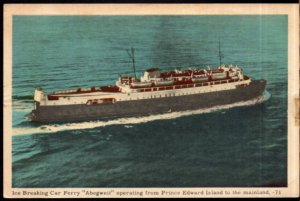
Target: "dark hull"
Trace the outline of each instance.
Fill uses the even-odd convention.
[[[40,106],[35,110],[32,111],[31,116],[32,121],[39,122],[53,123],[66,122],[71,122],[93,120],[121,117],[149,115],[150,114],[159,114],[171,111],[173,112],[178,111],[194,110],[203,108],[207,108],[219,105],[224,105],[253,99],[261,95],[265,89],[266,81],[264,80],[253,80],[250,85],[244,87],[242,86],[236,89],[223,91],[189,95],[150,99],[126,101],[122,101],[114,103],[104,103],[96,105],[74,105],[52,106]]]

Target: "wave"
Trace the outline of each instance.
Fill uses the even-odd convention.
[[[12,97],[14,101],[15,100],[33,100],[34,96],[33,98],[33,95],[25,95],[23,96],[14,96]]]
[[[33,107],[33,102],[18,100],[13,100],[12,104],[13,112],[29,112],[33,109],[34,105]]]
[[[54,133],[62,131],[73,130],[78,130],[89,129],[114,125],[125,125],[126,128],[131,128],[128,125],[143,123],[159,120],[165,120],[178,118],[180,117],[193,115],[213,112],[221,110],[224,110],[236,107],[249,106],[255,105],[266,101],[270,99],[271,95],[269,92],[265,91],[263,95],[257,98],[251,100],[230,104],[208,108],[190,111],[176,112],[171,112],[164,114],[144,116],[142,117],[137,117],[121,118],[112,120],[104,121],[94,121],[75,123],[60,124],[42,125],[38,127],[13,128],[13,135],[22,135],[48,133]]]
[[[277,148],[283,147],[283,145],[282,144],[272,143],[274,144],[270,144],[263,146],[265,150],[266,149],[267,150]]]

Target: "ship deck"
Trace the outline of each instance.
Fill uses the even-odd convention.
[[[131,89],[135,89],[137,93],[138,92],[143,92],[156,91],[169,90],[187,88],[206,86],[211,85],[215,85],[229,83],[236,82],[240,80],[238,79],[224,78],[226,79],[216,79],[208,81],[196,82],[190,81],[181,80],[183,81],[176,81],[171,85],[157,86],[153,85],[148,87],[134,87],[130,86]],[[94,87],[82,89],[82,88],[67,90],[63,90],[54,92],[48,96],[50,99],[58,96],[76,94],[84,94],[98,92],[120,93],[122,93],[119,87],[115,85],[110,85],[112,86],[108,86]],[[248,80],[251,79],[247,76],[244,76],[244,80]]]

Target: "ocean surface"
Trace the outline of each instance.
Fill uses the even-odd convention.
[[[13,170],[12,187],[238,187],[287,186],[287,19],[285,15],[271,16],[244,16],[239,16],[13,16],[13,104],[12,163]],[[215,67],[219,65],[219,38],[223,56],[222,63],[242,66],[245,73],[255,79],[267,79],[265,100],[257,104],[248,102],[240,105],[231,105],[195,111],[100,121],[62,124],[38,124],[29,122],[24,116],[33,109],[33,95],[35,87],[41,87],[49,93],[55,90],[73,88],[97,86],[114,84],[119,74],[132,74],[132,66],[126,50],[134,46],[137,72],[140,77],[147,68],[158,67],[162,70],[168,70],[211,66]]]

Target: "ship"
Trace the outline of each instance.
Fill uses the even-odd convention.
[[[135,71],[134,49],[133,48],[130,55],[133,62],[134,75],[119,75],[115,83],[111,85],[86,88],[81,88],[55,91],[49,94],[39,87],[35,89],[34,96],[34,108],[28,116],[32,122],[53,123],[74,122],[117,118],[122,117],[144,116],[150,115],[201,109],[251,100],[262,96],[266,86],[266,80],[262,79],[257,80],[253,79],[249,76],[245,75],[241,67],[237,66],[220,64],[217,68],[200,68],[176,69],[169,71],[163,71],[159,68],[155,67],[149,68],[143,72],[142,76],[138,78]]]

